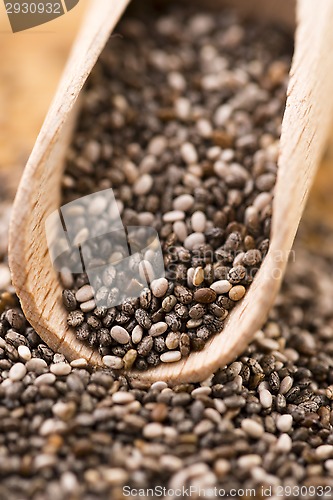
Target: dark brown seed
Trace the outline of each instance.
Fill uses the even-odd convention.
[[[214,317],[213,315],[207,314],[202,318],[203,320],[203,325],[207,327],[211,333],[215,333],[223,328],[223,321],[220,320]]]
[[[176,269],[175,276],[175,281],[178,282],[186,282],[187,276],[187,267],[183,264],[178,264]]]
[[[5,317],[6,321],[7,320],[11,327],[17,330],[20,330],[25,326],[26,322],[25,318],[21,311],[17,309],[10,309],[6,312]]]
[[[194,352],[195,351],[201,351],[205,346],[205,342],[204,340],[197,337],[191,339],[191,346]]]
[[[123,346],[118,345],[118,346],[112,348],[112,354],[119,357],[124,357],[126,353],[126,348]]]
[[[124,325],[130,321],[131,317],[132,316],[123,313],[119,313],[116,315],[115,322],[120,325]]]
[[[220,318],[224,318],[226,314],[226,310],[223,308],[214,303],[213,303],[208,306],[208,311],[212,313],[215,317]]]
[[[227,251],[236,251],[239,247],[241,243],[242,239],[241,234],[238,232],[232,232],[228,237],[224,246],[224,249]]]
[[[142,371],[146,370],[148,367],[148,365],[145,359],[141,357],[141,358],[138,357],[136,361],[134,366],[139,370]]]
[[[222,295],[220,295],[217,299],[216,301],[217,305],[229,311],[230,310],[235,306],[235,302],[230,299],[229,298]]]
[[[161,422],[162,422],[167,418],[168,412],[168,408],[166,404],[162,403],[157,403],[154,407],[151,413],[151,417],[152,421]]]
[[[161,336],[159,337],[154,338],[154,348],[157,353],[161,353],[165,351],[166,350],[166,346],[164,338]]]
[[[105,318],[106,315],[108,311],[106,307],[104,306],[100,306],[96,308],[95,309],[93,312],[96,317],[101,318]]]
[[[280,379],[278,373],[275,371],[274,371],[270,374],[269,379],[269,384],[272,390],[274,391],[278,391],[280,387]]]
[[[156,366],[158,365],[160,361],[160,357],[159,356],[156,352],[152,351],[147,355],[146,359],[147,363],[152,366]]]
[[[12,329],[9,329],[6,334],[5,337],[5,341],[16,348],[18,348],[18,346],[22,344],[24,345],[28,345],[28,343],[24,335],[19,334],[19,333]]]
[[[97,332],[95,330],[91,330],[88,340],[88,342],[90,345],[91,346],[95,346],[97,343]]]
[[[112,343],[112,338],[109,330],[104,328],[101,328],[97,333],[97,339],[100,345],[104,347],[106,346],[110,346]]]
[[[197,302],[205,304],[209,304],[215,301],[217,296],[216,292],[213,290],[209,288],[203,288],[196,290],[194,293],[194,298]]]
[[[77,307],[77,303],[74,292],[73,292],[70,290],[63,290],[62,295],[63,303],[65,307],[68,311],[74,311]]]
[[[151,319],[153,323],[157,323],[163,320],[164,319],[165,311],[164,313],[163,309],[159,309],[159,310],[152,314]]]
[[[132,316],[133,315],[138,304],[138,302],[136,299],[128,298],[130,299],[126,299],[122,302],[121,307],[122,313],[128,317]]]
[[[150,308],[150,312],[153,312],[151,313],[157,312],[160,308],[160,299],[157,299],[159,298],[153,296],[151,302]]]
[[[218,264],[217,267],[214,267],[214,281],[225,280],[227,279],[230,268],[229,267]]]

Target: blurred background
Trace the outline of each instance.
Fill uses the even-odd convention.
[[[20,173],[30,153],[55,91],[81,20],[89,0],[81,0],[75,8],[64,15],[48,23],[32,29],[13,34],[5,10],[4,3],[0,1],[0,51],[1,55],[0,74],[0,171],[2,176],[9,174],[13,183],[17,182]]]
[[[0,1],[0,51],[1,55],[0,74],[0,218],[3,206],[1,202],[5,199],[12,200],[22,171],[31,151],[54,94],[71,47],[89,0],[80,0],[79,4],[72,10],[63,16],[39,27],[13,34],[5,10],[4,3]],[[332,255],[333,251],[333,131],[332,133],[332,143],[320,168],[313,188],[300,231],[300,237],[307,245],[315,247],[325,254]]]

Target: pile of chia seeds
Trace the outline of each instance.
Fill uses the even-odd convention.
[[[188,6],[167,8],[161,12],[142,12],[134,18],[129,13],[116,29],[92,73],[82,97],[82,109],[68,155],[63,183],[63,204],[109,188],[113,189],[124,226],[150,226],[158,232],[163,252],[165,277],[157,277],[149,260],[137,262],[138,269],[149,284],[140,288],[140,296],[110,306],[128,284],[121,273],[117,275],[114,264],[125,256],[105,238],[89,241],[88,215],[96,218],[93,227],[105,228],[105,199],[96,197],[86,213],[83,207],[71,213],[76,232],[75,242],[85,243],[90,259],[99,265],[107,263],[108,268],[93,287],[86,273],[71,274],[71,266],[62,270],[61,277],[64,286],[63,301],[68,313],[68,324],[76,329],[77,337],[99,351],[107,367],[144,370],[161,362],[174,362],[203,347],[210,337],[221,330],[230,311],[246,292],[267,252],[269,241],[273,189],[276,180],[278,144],[292,49],[290,37],[277,28],[242,22],[231,11],[199,12]],[[105,296],[107,305],[99,307],[96,298]]]
[[[127,378],[109,368],[92,370],[82,358],[68,363],[61,354],[52,352],[27,323],[9,286],[0,296],[0,498],[6,500],[61,500],[65,497],[80,500],[104,499],[121,500],[132,490],[141,490],[141,498],[158,498],[151,488],[158,487],[170,492],[192,487],[192,498],[199,498],[215,488],[234,495],[235,491],[252,490],[251,497],[262,498],[262,489],[271,488],[271,498],[291,497],[308,499],[320,497],[322,490],[330,498],[333,485],[333,412],[333,317],[332,306],[333,286],[331,278],[332,260],[300,250],[296,252],[296,261],[289,266],[284,287],[267,322],[245,353],[230,365],[216,373],[200,384],[183,384],[170,388],[163,382],[157,382],[147,389],[129,383]],[[0,269],[0,276],[4,281],[6,263]]]

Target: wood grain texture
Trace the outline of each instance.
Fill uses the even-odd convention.
[[[293,60],[286,109],[282,124],[281,151],[273,211],[271,245],[265,260],[244,299],[231,313],[223,331],[212,338],[201,352],[191,354],[189,358],[169,365],[162,365],[143,373],[133,372],[128,375],[143,385],[147,385],[156,380],[165,380],[172,384],[184,382],[203,380],[217,369],[235,359],[246,347],[265,320],[278,291],[310,187],[326,143],[331,119],[333,114],[333,70],[331,60],[331,51],[333,47],[333,1],[322,0],[320,10],[312,0],[299,0],[297,4],[297,27],[295,39],[295,52]],[[126,1],[117,2],[118,16],[103,15],[103,27],[100,13],[103,4],[109,15],[114,11],[109,4],[110,0],[96,0],[92,5],[92,11],[81,36],[81,42],[77,44],[54,103],[50,111],[25,171],[14,206],[10,238],[10,262],[14,283],[28,319],[42,337],[52,348],[64,353],[70,359],[84,357],[94,364],[100,364],[101,360],[97,353],[76,340],[75,335],[66,325],[66,314],[60,303],[61,289],[47,253],[44,229],[45,217],[59,205],[59,190],[64,154],[72,126],[73,115],[69,115],[83,84],[121,12],[126,6]],[[276,8],[281,8],[281,3],[273,0],[266,0],[272,9],[265,9],[266,16],[276,17]],[[243,5],[239,0],[233,4]]]

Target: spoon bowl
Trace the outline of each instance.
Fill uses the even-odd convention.
[[[270,249],[244,299],[233,309],[226,322],[223,330],[208,341],[203,350],[175,363],[159,365],[144,372],[129,371],[128,376],[143,386],[158,380],[164,380],[171,384],[201,381],[242,353],[266,319],[280,286],[293,242],[313,179],[327,141],[333,110],[333,69],[330,56],[333,45],[333,4],[331,0],[322,0],[320,9],[310,0],[298,0],[296,7],[297,16],[294,52],[281,135],[278,173],[274,199]],[[98,352],[78,340],[74,332],[68,327],[61,299],[62,288],[49,256],[45,232],[45,219],[60,206],[60,191],[65,155],[74,127],[79,105],[79,94],[114,27],[128,4],[128,0],[93,0],[67,65],[60,85],[23,174],[13,208],[10,229],[9,259],[13,283],[21,302],[25,316],[41,337],[54,351],[63,353],[69,360],[84,358],[92,365],[102,365],[102,360]],[[210,2],[213,9],[223,5],[231,5],[245,16],[258,14],[264,21],[275,21],[292,29],[294,22],[294,4],[288,0],[278,1],[272,0],[232,1]]]

